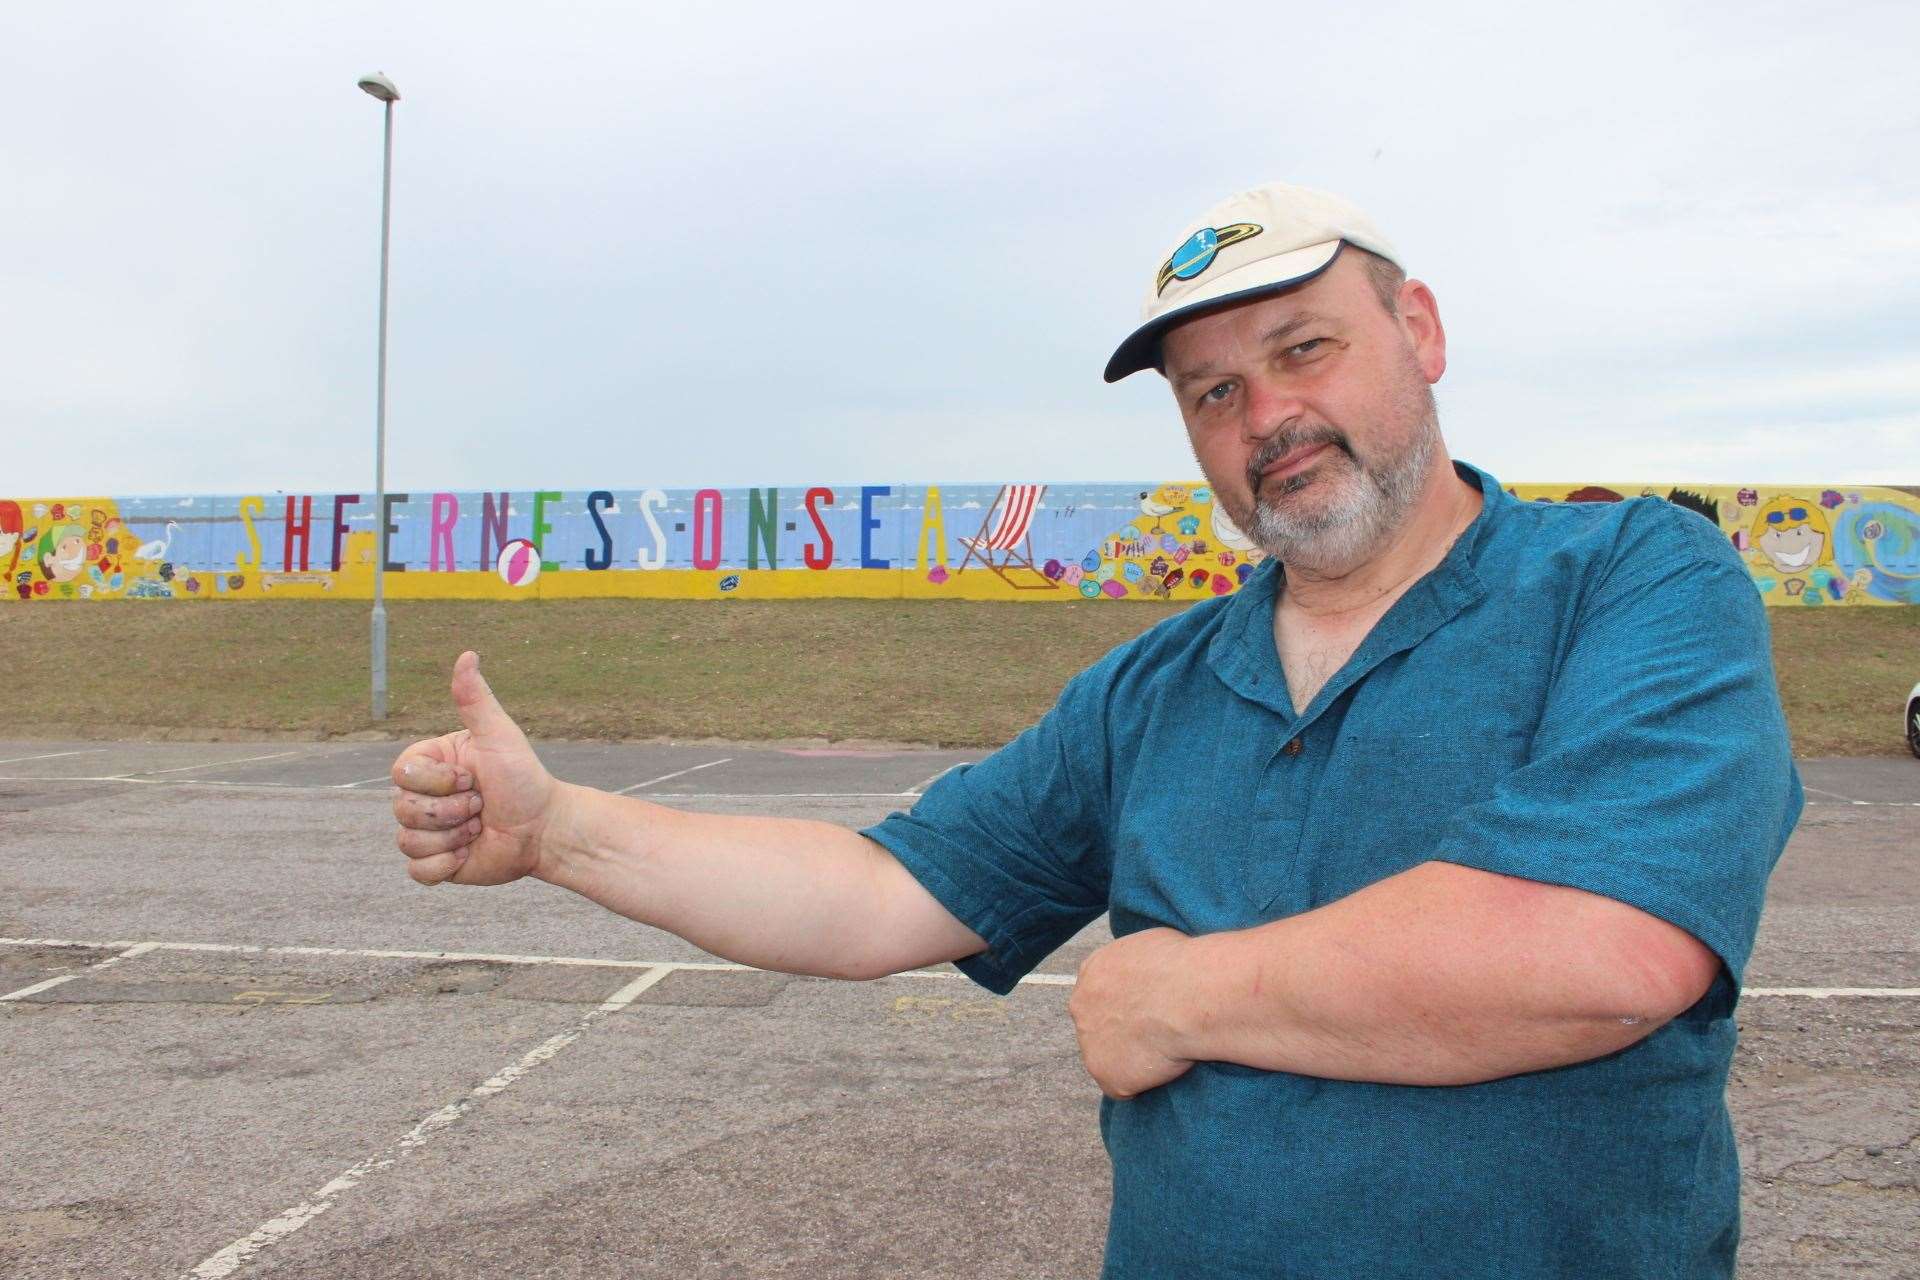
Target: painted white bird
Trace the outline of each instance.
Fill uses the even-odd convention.
[[[1215,540],[1225,548],[1242,553],[1252,550],[1255,545],[1252,539],[1246,536],[1227,515],[1217,497],[1212,512],[1211,525]]]
[[[134,560],[162,561],[167,558],[171,542],[178,529],[177,522],[169,521],[166,526],[166,538],[145,542],[132,553]]]
[[[1141,512],[1154,518],[1154,524],[1149,533],[1159,534],[1164,532],[1160,521],[1165,517],[1184,509],[1184,505],[1190,495],[1187,490],[1169,485],[1156,490],[1142,491],[1139,495]]]

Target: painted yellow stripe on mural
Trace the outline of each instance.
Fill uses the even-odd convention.
[[[410,505],[394,507],[396,560],[447,562],[535,533],[552,568],[519,567],[531,580],[512,585],[490,566],[443,572],[415,562],[384,574],[384,591],[397,599],[870,599],[1053,602],[1091,599],[1197,601],[1233,592],[1259,558],[1217,513],[1203,481],[1185,480],[1142,490],[1131,485],[1030,486],[1045,491],[1014,564],[1015,553],[978,550],[1013,486],[879,486],[806,489],[806,504],[779,503],[777,489],[606,491],[612,503],[565,492],[552,501],[504,505],[504,531],[477,494],[415,494]],[[372,596],[375,549],[371,503],[332,494],[277,495],[278,511],[260,496],[0,499],[0,605],[49,600],[366,600]],[[1767,605],[1845,607],[1920,603],[1920,491],[1883,486],[1515,483],[1506,487],[1522,501],[1611,502],[1651,496],[1689,509],[1712,521],[1735,548]],[[782,568],[739,568],[738,560],[777,553]],[[685,567],[703,547],[722,564],[711,571]],[[643,568],[648,557],[672,559],[680,568]],[[821,571],[799,562],[817,553],[832,563]],[[612,559],[607,569],[585,569],[587,555]],[[745,507],[749,520],[743,545],[738,514]],[[867,559],[892,563],[888,569],[859,567]]]

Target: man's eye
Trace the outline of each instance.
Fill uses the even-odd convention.
[[[1216,403],[1223,401],[1232,390],[1232,383],[1221,383],[1208,390],[1203,396],[1204,400]]]
[[[1295,345],[1288,350],[1293,354],[1310,354],[1313,349],[1322,343],[1324,339],[1316,338]]]

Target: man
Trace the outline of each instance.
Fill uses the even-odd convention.
[[[410,748],[395,764],[401,845],[416,881],[489,884],[537,874],[729,958],[768,968],[860,979],[948,960],[999,993],[1105,910],[1116,938],[1085,961],[1070,1006],[1115,1171],[1106,1276],[1724,1277],[1732,1274],[1738,1231],[1738,1162],[1724,1101],[1736,996],[1770,874],[1801,807],[1757,594],[1728,542],[1697,516],[1654,498],[1598,506],[1518,503],[1487,474],[1447,459],[1430,390],[1447,363],[1437,301],[1359,210],[1326,194],[1275,184],[1232,197],[1198,223],[1154,275],[1143,320],[1108,364],[1108,381],[1154,366],[1167,377],[1214,499],[1269,556],[1236,595],[1189,607],[1077,674],[1043,720],[979,764],[950,772],[913,807],[857,834],[824,823],[687,814],[562,784],[548,776],[463,654],[452,687],[468,730]]]

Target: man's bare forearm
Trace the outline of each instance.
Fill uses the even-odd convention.
[[[537,875],[632,919],[673,933],[716,955],[757,968],[840,978],[868,978],[970,954],[985,945],[931,900],[884,848],[853,830],[823,821],[694,813],[562,782],[563,794],[541,840]]]
[[[1441,863],[1427,863],[1311,912],[1247,930],[1195,937],[1187,951],[1185,1041],[1178,1055],[1325,1077],[1411,1084],[1464,1084],[1596,1058],[1640,1040],[1696,998],[1711,977],[1680,976],[1664,959],[1652,959],[1647,934],[1620,903],[1556,886],[1535,884]]]

